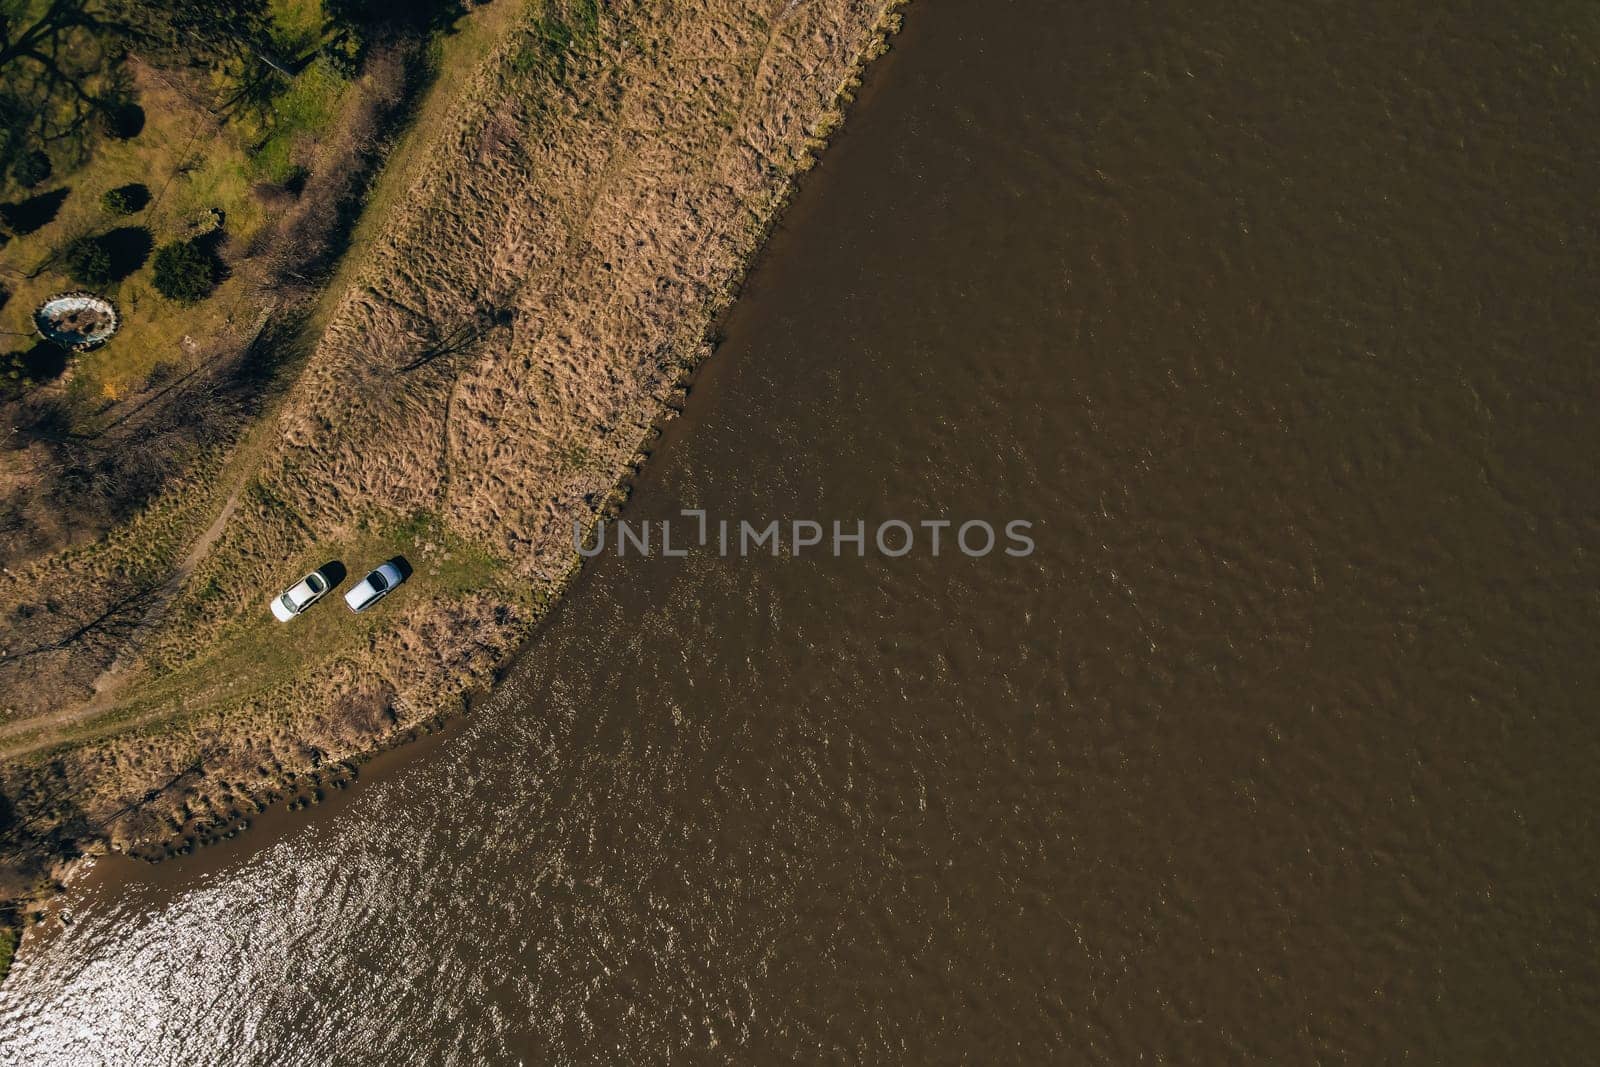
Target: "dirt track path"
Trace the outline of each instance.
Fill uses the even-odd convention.
[[[159,627],[175,597],[198,565],[218,539],[235,511],[254,464],[242,463],[229,494],[214,520],[193,543],[165,581],[151,593],[151,603],[116,658],[92,683],[95,694],[90,700],[39,716],[0,726],[0,759],[20,756],[55,743],[58,731],[73,724],[91,719],[112,709],[117,696],[131,676],[130,669],[139,655],[140,635]],[[41,734],[15,746],[4,744],[6,738]]]

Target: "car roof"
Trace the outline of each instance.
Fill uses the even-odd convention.
[[[362,607],[379,598],[381,594],[368,580],[364,579],[344,594],[346,603],[353,607]]]

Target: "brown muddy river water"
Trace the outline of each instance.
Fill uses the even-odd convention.
[[[663,520],[690,506],[730,519],[1032,519],[1034,555],[768,556],[597,559],[495,697],[461,727],[393,760],[342,803],[172,866],[101,865],[68,899],[72,926],[32,937],[0,1001],[6,1063],[951,1062],[1585,1062],[1600,1044],[1600,495],[1596,296],[1600,175],[1600,12],[1588,4],[918,2],[843,134],[785,221],[625,516]]]

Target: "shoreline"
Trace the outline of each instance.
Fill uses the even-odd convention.
[[[535,599],[512,603],[519,613],[504,617],[505,603],[489,613],[473,611],[421,622],[433,639],[446,644],[472,639],[471,654],[400,686],[387,677],[388,692],[381,691],[365,705],[383,704],[389,727],[327,738],[328,730],[291,728],[297,743],[317,742],[303,761],[279,760],[277,769],[243,785],[217,781],[227,774],[239,774],[239,766],[202,767],[199,774],[181,781],[183,812],[198,815],[177,825],[163,828],[157,813],[164,814],[170,824],[178,790],[170,787],[149,795],[105,825],[99,839],[71,841],[85,858],[110,852],[144,860],[156,859],[160,851],[183,853],[257,831],[248,808],[292,820],[294,803],[280,806],[286,784],[307,782],[313,793],[326,785],[341,786],[360,777],[360,770],[390,754],[410,749],[413,742],[452,730],[452,724],[465,722],[473,703],[485,697],[513,667],[582,572],[581,561],[569,547],[564,567],[540,567],[537,555],[532,565],[501,562],[498,566],[514,572],[514,578],[542,586]],[[847,56],[835,56],[841,71],[820,108],[788,136],[794,153],[792,165],[768,182],[751,225],[742,236],[748,247],[720,274],[718,286],[699,307],[677,317],[687,323],[698,323],[683,352],[668,363],[672,373],[636,383],[650,386],[633,401],[650,416],[640,423],[637,444],[622,451],[615,441],[602,442],[614,454],[617,472],[602,495],[582,498],[595,501],[588,515],[591,522],[615,516],[631,494],[635,479],[682,407],[682,401],[707,356],[714,350],[717,330],[793,198],[797,182],[840,124],[866,66],[887,49],[887,39],[898,27],[898,1],[870,4],[870,19]],[[339,333],[341,315],[350,319],[351,303],[372,290],[372,276],[382,274],[386,264],[368,262],[354,269],[349,290],[338,298],[328,324],[330,336]],[[439,554],[436,542],[447,544],[443,558],[471,549],[471,530],[465,534],[448,519],[417,540],[426,547],[423,563]],[[370,696],[367,676],[352,670],[328,686],[321,705]],[[508,37],[497,44],[479,70],[461,80],[468,89],[516,62],[508,52]],[[303,393],[338,370],[314,352],[291,392]],[[291,455],[308,412],[291,397],[280,423]],[[410,196],[426,196],[429,182],[444,166],[435,159],[424,161],[410,188]],[[405,244],[393,231],[405,228],[405,220],[391,222],[373,259],[381,260]],[[177,712],[154,718],[157,732],[169,723],[174,731],[194,722],[180,698]],[[504,576],[494,575],[494,582],[460,596],[477,602],[507,591]],[[242,516],[243,531],[225,530],[223,548],[254,533],[249,524],[270,507]],[[372,646],[416,621],[416,613],[369,633]],[[487,346],[501,346],[506,324],[493,322],[480,326],[479,341],[488,336]],[[80,752],[97,744],[115,745],[122,735],[114,734],[103,741],[84,741],[68,752]],[[271,710],[271,699],[263,699],[243,710]],[[210,634],[213,646],[227,643],[228,633]],[[861,5],[840,4],[840,10],[861,14]],[[206,573],[203,565],[188,586],[194,586]],[[182,678],[182,664],[165,676]],[[139,665],[149,670],[148,652]],[[218,820],[212,811],[232,815]],[[213,721],[225,721],[221,711]],[[310,516],[313,526],[321,516]]]

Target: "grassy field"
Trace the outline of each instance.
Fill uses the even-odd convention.
[[[212,640],[175,656],[166,669],[123,695],[102,714],[57,726],[45,723],[7,737],[4,744],[14,753],[44,741],[52,746],[120,734],[134,724],[156,723],[160,730],[169,730],[192,713],[227,715],[236,704],[250,703],[292,681],[334,672],[331,664],[358,662],[376,637],[394,625],[394,616],[418,610],[429,612],[472,595],[487,596],[526,615],[533,607],[530,588],[511,579],[505,564],[452,534],[436,516],[420,513],[408,517],[376,516],[339,541],[311,540],[281,562],[286,584],[315,568],[332,565],[348,574],[344,582],[311,610],[288,625],[277,622],[265,609],[238,615],[228,602],[228,590],[213,577],[199,578],[183,606],[198,616],[220,611],[228,623]],[[409,579],[383,600],[383,610],[353,616],[339,596],[377,563],[396,557],[403,557],[411,572]],[[173,620],[173,632],[196,633],[195,618]]]
[[[356,758],[445,714],[492,677],[577,569],[571,528],[619,505],[664,412],[677,400],[743,270],[853,88],[857,66],[880,51],[894,4],[883,0],[831,0],[757,8],[734,0],[600,5],[584,0],[496,1],[439,41],[439,81],[416,110],[413,131],[369,194],[348,255],[304,325],[310,351],[292,358],[298,377],[232,453],[172,489],[102,540],[0,575],[0,614],[18,624],[0,652],[0,787],[30,830],[7,848],[37,854],[107,846],[145,854],[224,833],[299,776]],[[272,621],[265,600],[310,569],[338,559],[350,575],[326,603],[286,626]],[[373,564],[400,554],[414,576],[367,615],[352,617],[336,597]],[[73,588],[78,603],[45,596],[50,588]]]
[[[97,103],[76,121],[42,119],[19,149],[14,136],[0,171],[0,336],[0,464],[0,568],[90,543],[148,510],[175,510],[163,492],[182,494],[230,451],[310,347],[299,329],[344,251],[369,182],[427,79],[428,36],[422,31],[388,36],[366,52],[358,73],[323,54],[344,32],[325,25],[321,0],[274,0],[259,52],[277,55],[270,65],[249,54],[221,66],[191,63],[128,29],[90,31],[72,22],[74,10],[116,11],[123,0],[55,0],[69,15],[50,41],[80,59],[64,63],[79,79],[45,101],[81,94]],[[69,354],[39,339],[32,313],[51,294],[85,288],[110,299],[120,314],[120,329],[104,346]],[[216,282],[199,300],[180,302],[157,290],[155,272],[163,246],[200,248]],[[29,63],[0,60],[0,98],[33,91]],[[24,148],[42,144],[49,174],[23,173]],[[91,277],[74,254],[88,242],[106,255]],[[28,18],[47,5],[28,0]]]
[[[50,293],[82,287],[66,275],[63,252],[75,239],[113,234],[124,238],[112,282],[98,289],[119,307],[124,325],[104,347],[72,358],[63,374],[75,415],[88,423],[115,415],[115,403],[143,390],[153,374],[173,376],[192,368],[226,331],[249,325],[260,298],[237,273],[197,306],[187,308],[158,294],[151,284],[149,264],[153,250],[170,241],[190,238],[222,221],[224,259],[242,259],[260,236],[269,216],[258,186],[289,181],[314,151],[317,138],[333,124],[349,82],[315,57],[291,80],[286,79],[262,113],[223,118],[218,107],[228,87],[184,85],[136,55],[118,67],[144,115],[143,127],[133,137],[92,136],[73,152],[55,151],[56,164],[49,180],[26,190],[9,177],[0,195],[25,222],[0,252],[0,277],[10,294],[0,313],[0,331],[25,349],[35,336],[31,312]],[[278,38],[301,54],[314,54],[322,34],[319,0],[280,0],[274,6]],[[109,211],[101,200],[109,190],[130,186],[144,190],[145,205],[125,216]]]

